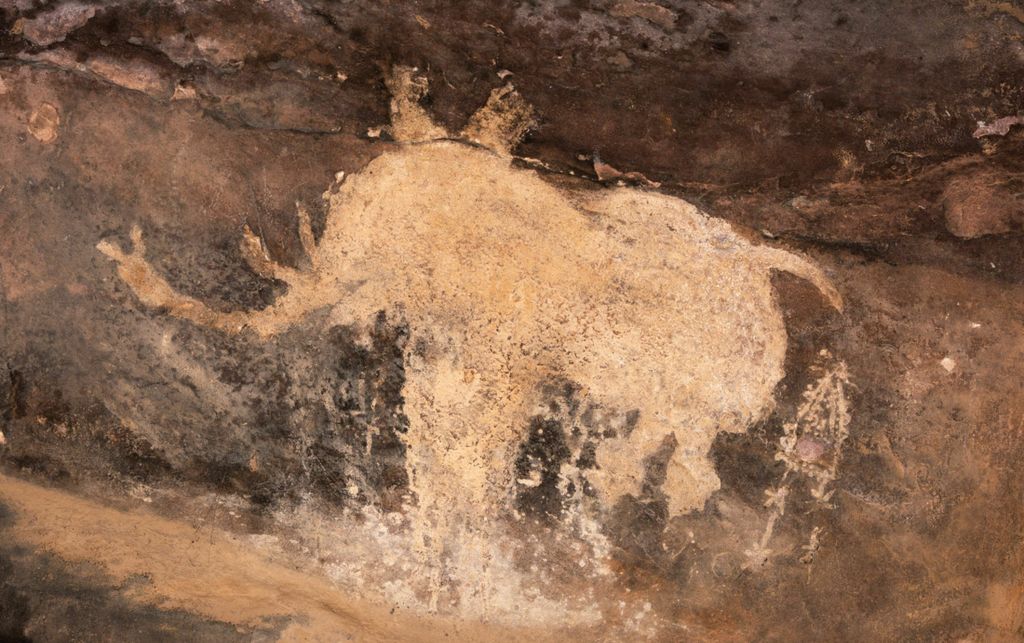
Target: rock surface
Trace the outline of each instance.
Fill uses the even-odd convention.
[[[955,236],[966,239],[972,239],[988,235],[1004,234],[1019,227],[1024,218],[1024,207],[1020,204],[1012,186],[1013,180],[997,173],[980,172],[963,176],[957,176],[948,183],[943,193],[947,229]]]
[[[1021,233],[1021,127],[975,138],[979,123],[998,123],[1021,111],[1023,15],[1007,2],[958,2],[526,2],[54,2],[0,0],[0,320],[0,637],[16,640],[291,639],[523,640],[608,637],[614,640],[1017,640],[1024,636],[1024,439],[1024,237]],[[569,342],[605,322],[549,301],[537,304],[559,327],[537,354],[572,353],[532,383],[528,406],[502,415],[512,439],[495,463],[510,484],[485,514],[502,525],[500,536],[468,519],[425,540],[411,463],[454,467],[411,413],[460,400],[411,395],[425,375],[454,377],[452,390],[504,373],[501,359],[478,360],[489,341],[456,346],[444,321],[398,305],[404,295],[397,284],[358,301],[366,314],[355,320],[316,306],[262,340],[176,314],[175,302],[219,316],[274,315],[338,219],[368,212],[338,198],[345,185],[379,185],[361,173],[407,161],[410,132],[458,133],[494,149],[502,138],[473,114],[509,82],[530,112],[531,127],[495,179],[492,202],[507,203],[526,194],[510,175],[529,175],[530,189],[566,195],[593,229],[607,235],[608,214],[582,205],[622,190],[669,203],[693,202],[729,234],[707,240],[739,266],[748,247],[765,248],[815,265],[844,300],[841,312],[813,284],[783,270],[767,274],[764,290],[779,319],[778,373],[739,368],[762,347],[756,335],[735,327],[735,358],[714,361],[719,399],[735,400],[751,377],[770,388],[764,411],[656,434],[640,451],[616,449],[634,468],[635,487],[610,499],[589,478],[610,465],[613,445],[662,411],[636,375],[654,363],[674,386],[696,372],[694,342],[682,361],[635,350],[612,375],[587,375],[585,358],[608,340]],[[636,271],[618,281],[651,286],[631,315],[633,329],[668,323],[699,338],[720,322],[707,313],[679,321],[653,304],[668,278]],[[131,251],[137,225],[149,268],[177,299],[146,299],[95,245]],[[366,220],[348,234],[379,251],[368,284],[421,247],[400,230],[372,229]],[[747,267],[702,280],[676,268],[674,292],[699,284],[691,299],[746,300],[728,284]],[[672,231],[621,235],[619,252],[651,271]],[[673,506],[671,488],[681,454],[708,467],[692,507]],[[394,69],[417,66],[423,90],[397,107],[429,120],[396,129]],[[524,274],[531,262],[482,251],[466,255],[494,274]],[[430,177],[418,174],[398,172],[395,189],[429,191]],[[540,254],[571,226],[560,223],[528,243]],[[437,283],[466,284],[457,271],[411,291],[440,297]],[[460,216],[486,233],[516,219]],[[593,252],[559,255],[572,279]],[[490,176],[454,161],[455,175]],[[457,353],[470,369],[441,369]]]

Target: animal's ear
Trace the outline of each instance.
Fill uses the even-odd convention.
[[[533,108],[510,84],[494,89],[491,93],[486,104],[475,112],[462,132],[461,136],[503,154],[510,154],[512,149],[519,143],[528,130],[536,124]]]
[[[427,78],[416,75],[417,69],[412,67],[394,66],[386,77],[385,82],[392,96],[390,104],[391,121],[390,132],[394,139],[401,142],[420,142],[448,138],[448,132],[442,127],[436,124],[419,102],[428,92]]]

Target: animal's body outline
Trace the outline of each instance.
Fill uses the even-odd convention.
[[[391,132],[401,146],[380,156],[326,195],[330,214],[318,245],[307,213],[299,207],[299,236],[312,267],[303,272],[270,261],[259,238],[246,227],[240,247],[254,272],[288,282],[289,290],[263,311],[219,312],[173,289],[147,262],[140,228],[134,227],[130,253],[105,240],[96,247],[118,263],[117,272],[146,306],[166,308],[173,316],[233,333],[249,330],[264,339],[279,333],[327,305],[334,323],[365,323],[381,309],[400,309],[413,337],[406,350],[405,412],[409,419],[407,466],[420,509],[442,537],[453,531],[485,530],[513,491],[513,449],[522,441],[540,383],[558,376],[580,383],[601,405],[641,410],[634,431],[604,440],[588,478],[606,507],[626,493],[639,493],[644,474],[643,461],[671,433],[697,436],[694,440],[680,439],[664,484],[672,516],[698,507],[719,484],[706,452],[718,431],[740,431],[770,410],[774,386],[782,376],[786,330],[769,281],[770,269],[788,271],[812,282],[838,310],[842,299],[819,268],[791,252],[748,243],[725,222],[710,218],[685,201],[654,192],[622,187],[568,193],[544,181],[532,170],[512,167],[510,151],[531,123],[532,110],[509,86],[496,90],[458,138],[436,125],[417,102],[427,88],[408,68],[396,68],[388,83],[393,95]]]

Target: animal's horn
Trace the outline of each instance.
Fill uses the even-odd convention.
[[[433,121],[427,112],[418,102],[428,91],[428,83],[426,78],[416,75],[417,68],[401,66],[394,66],[385,81],[392,96],[390,104],[391,122],[390,131],[395,140],[403,142],[418,142],[448,138],[448,133]]]
[[[504,87],[493,89],[486,104],[474,113],[462,133],[463,137],[501,153],[510,154],[512,149],[518,144],[529,129],[535,125],[534,110],[511,85],[507,83]]]

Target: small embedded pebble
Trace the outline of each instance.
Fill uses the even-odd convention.
[[[815,462],[821,459],[828,450],[828,446],[824,441],[817,438],[805,435],[799,438],[795,446],[796,455],[801,460],[805,462]]]
[[[29,119],[28,128],[31,134],[39,141],[45,143],[51,143],[57,138],[60,121],[59,113],[55,106],[49,103],[44,102],[38,106]]]

